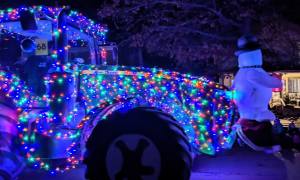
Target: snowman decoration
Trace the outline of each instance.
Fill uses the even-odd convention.
[[[262,68],[262,52],[260,46],[256,37],[252,35],[245,35],[239,38],[237,43],[238,49],[235,54],[238,58],[238,63],[239,69],[236,75],[233,83],[234,95],[234,99],[239,111],[240,117],[239,121],[235,126],[237,133],[242,141],[253,149],[259,151],[264,151],[268,153],[276,152],[281,150],[281,143],[273,135],[271,122],[276,119],[275,115],[268,109],[268,104],[272,96],[272,88],[281,88],[282,84],[281,80],[271,76]]]

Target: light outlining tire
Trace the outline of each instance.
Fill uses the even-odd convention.
[[[154,108],[142,107],[137,107],[129,110],[124,108],[119,109],[107,116],[105,120],[100,121],[95,128],[87,142],[84,163],[87,165],[86,178],[93,180],[119,180],[123,179],[146,180],[163,180],[167,179],[178,180],[188,180],[190,177],[190,172],[192,164],[191,147],[183,130],[176,120],[170,115]]]
[[[110,105],[108,104],[104,104],[103,107],[100,108],[96,108],[90,111],[86,118],[88,117],[89,121],[88,122],[84,124],[82,132],[84,132],[81,137],[80,141],[80,145],[81,157],[83,157],[85,152],[86,152],[86,144],[92,132],[97,125],[99,119],[101,119],[109,110],[115,106],[117,105],[115,104]]]

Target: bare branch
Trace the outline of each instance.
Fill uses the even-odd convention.
[[[158,26],[156,27],[155,27],[154,31],[171,31],[180,32],[185,31],[186,33],[190,33],[197,34],[201,36],[205,36],[206,37],[223,41],[235,41],[236,39],[236,37],[229,37],[221,36],[214,34],[206,32],[200,30],[187,27],[173,26]]]
[[[214,0],[212,0],[212,5],[214,10],[218,10],[217,9],[216,1]]]
[[[239,27],[241,26],[241,24],[236,22],[235,21],[224,16],[221,12],[216,10],[216,9],[209,7],[207,5],[192,3],[186,2],[182,2],[163,0],[153,0],[153,1],[145,3],[142,3],[135,6],[126,10],[127,11],[121,11],[120,10],[119,15],[125,15],[123,14],[130,13],[143,7],[150,8],[158,4],[171,5],[175,5],[178,7],[180,7],[190,9],[196,8],[201,9],[203,9],[212,13],[219,17],[222,21],[226,22],[234,26]]]
[[[132,41],[132,38],[131,37],[127,37],[129,38],[125,39],[118,43],[119,48],[120,47],[124,46],[128,44]]]

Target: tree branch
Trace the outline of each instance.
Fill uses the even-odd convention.
[[[215,39],[223,41],[235,41],[236,39],[236,37],[230,37],[218,36],[220,35],[213,34],[199,30],[187,27],[173,26],[158,26],[152,30],[157,31],[173,31],[177,32],[180,31],[180,32],[184,31],[188,33],[198,34],[198,35],[207,37],[213,39]]]
[[[212,5],[214,10],[218,10],[217,9],[216,1],[214,0],[212,0]]]
[[[219,17],[222,20],[236,27],[240,27],[241,25],[241,24],[236,22],[233,20],[226,17],[219,11],[206,5],[194,3],[184,2],[173,1],[163,0],[152,0],[154,1],[143,3],[137,4],[137,5],[124,11],[121,11],[118,13],[123,15],[139,9],[143,7],[149,8],[154,6],[158,4],[171,5],[175,5],[178,7],[186,8],[191,9],[195,8],[202,9],[203,9],[212,13]]]

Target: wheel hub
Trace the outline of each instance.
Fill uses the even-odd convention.
[[[139,134],[129,134],[125,135],[122,135],[115,139],[113,143],[109,146],[106,158],[106,165],[108,174],[111,179],[121,180],[122,179],[130,179],[143,180],[158,179],[160,171],[161,165],[161,161],[160,154],[157,148],[151,140],[144,136]]]

